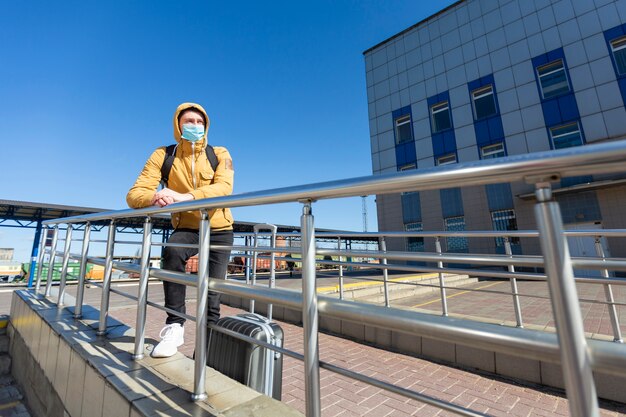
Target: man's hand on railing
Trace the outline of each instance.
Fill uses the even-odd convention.
[[[193,196],[189,193],[183,194],[179,193],[168,188],[165,188],[157,192],[156,192],[151,201],[151,204],[156,206],[163,207],[174,203],[192,200]]]

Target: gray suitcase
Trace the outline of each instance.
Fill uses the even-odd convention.
[[[261,393],[279,400],[281,399],[282,383],[282,370],[283,354],[233,337],[211,329],[208,339],[207,365],[231,378],[236,380]],[[218,320],[216,326],[280,347],[283,347],[283,330],[279,325],[260,315],[251,313],[245,313],[234,316],[224,317]]]

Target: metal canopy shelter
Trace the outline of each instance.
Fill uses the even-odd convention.
[[[110,209],[74,206],[0,199],[0,227],[12,227],[36,229],[31,252],[31,271],[35,270],[42,229],[42,221],[73,216],[110,211]],[[168,237],[173,229],[169,215],[157,215],[152,217],[152,233],[161,234],[164,242]],[[121,232],[142,234],[144,217],[118,219],[116,223],[117,230]],[[236,221],[233,226],[235,233],[253,233],[255,223]],[[378,242],[378,237],[371,237],[349,238],[345,239],[348,246],[352,243]],[[277,225],[277,233],[300,233],[300,227],[281,225]],[[99,230],[108,225],[108,221],[96,221],[90,224],[95,230]],[[335,233],[347,233],[342,231],[326,229],[316,229],[320,232]],[[32,274],[29,278],[29,288],[32,284]],[[81,229],[84,225],[76,225],[75,229]]]

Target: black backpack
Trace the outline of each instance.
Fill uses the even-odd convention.
[[[166,147],[165,152],[165,157],[161,169],[161,181],[160,183],[163,188],[167,187],[170,172],[175,159],[175,149],[177,145],[173,144]],[[211,145],[207,145],[205,149],[207,158],[213,170],[216,171],[218,164],[218,160],[214,150]]]

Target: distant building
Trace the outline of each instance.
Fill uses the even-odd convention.
[[[0,248],[0,261],[10,261],[13,259],[14,253],[14,248]]]
[[[366,72],[373,173],[378,174],[558,149],[617,139],[626,136],[626,2],[606,0],[511,0],[464,0],[456,3],[364,52]],[[377,196],[378,224],[380,231],[477,230],[536,229],[532,208],[534,203],[533,186],[522,183],[504,184]],[[561,204],[563,218],[567,228],[626,228],[626,180],[612,176],[582,176],[563,180],[554,186],[556,198]],[[503,240],[451,238],[442,247],[449,252],[503,252]],[[434,251],[432,239],[398,239],[388,244],[391,250]],[[570,242],[572,255],[594,254],[593,237]],[[540,252],[535,239],[514,240],[513,250],[518,253],[533,254]],[[620,238],[602,242],[612,256],[626,257],[626,245]]]

